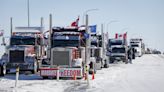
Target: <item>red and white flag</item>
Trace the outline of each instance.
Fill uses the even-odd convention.
[[[78,27],[79,17],[78,15],[78,19],[77,17],[76,21],[72,22],[71,26],[74,27]]]
[[[127,39],[127,32],[123,34],[120,34],[116,33],[115,35],[115,39]]]

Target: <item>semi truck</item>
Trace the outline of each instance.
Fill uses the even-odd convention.
[[[96,34],[91,34],[91,44],[92,50],[91,48],[92,52],[91,55],[96,58],[96,68],[99,69],[104,68],[108,68],[109,66],[109,59],[106,55],[106,51],[102,50],[107,48],[105,48],[106,47],[107,46],[102,44],[105,44],[103,40],[105,40],[101,38],[104,37],[102,35],[104,34],[98,34],[94,33]],[[103,47],[104,46],[105,46],[104,48]]]
[[[136,50],[135,56],[140,57],[143,55],[144,51],[144,45],[141,38],[134,38],[130,39],[130,46]]]
[[[127,32],[123,34],[119,34],[117,33],[115,34],[115,38],[111,39],[108,40],[108,48],[107,48],[110,59],[110,63],[114,63],[116,61],[122,61],[126,63],[128,63],[128,52],[127,37]]]
[[[50,53],[46,56],[48,57],[44,59],[43,63],[44,63],[40,69],[40,75],[44,78],[52,77],[56,77],[57,75],[57,70],[59,70],[59,76],[62,77],[71,77],[75,75],[80,78],[82,78],[84,73],[84,66],[85,64],[89,65],[89,71],[93,71],[96,72],[96,66],[95,68],[96,62],[94,57],[90,57],[88,62],[85,61],[86,57],[85,51],[87,50],[85,49],[91,50],[91,48],[87,48],[85,47],[86,43],[86,40],[84,36],[85,34],[85,30],[81,30],[80,28],[69,27],[63,28],[65,27],[54,27],[53,26],[51,35],[50,39],[49,37],[50,41],[47,53]],[[87,55],[89,55],[88,53]]]
[[[126,44],[125,44],[124,40],[120,39],[109,39],[109,43],[108,47],[109,45],[110,55],[110,63],[114,63],[116,61],[124,61],[122,62],[128,63],[128,52],[127,54],[128,48]]]
[[[41,59],[43,55],[43,49],[42,44],[43,40],[42,31],[42,27],[16,27],[14,32],[12,32],[11,37],[9,39],[9,45],[6,46],[5,52],[2,57],[1,60],[1,67],[3,71],[0,73],[3,75],[7,74],[6,73],[14,71],[16,69],[19,65],[20,71],[31,71],[32,73],[36,73],[38,69],[39,66],[38,66]]]

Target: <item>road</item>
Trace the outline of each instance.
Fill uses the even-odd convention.
[[[20,75],[20,82],[19,80],[17,90],[15,87],[14,89],[15,79],[14,81],[15,77],[14,75],[6,75],[5,77],[1,77],[0,80],[0,92],[51,92],[164,92],[164,86],[163,88],[164,82],[164,56],[162,55],[153,55],[149,54],[151,55],[144,55],[141,57],[136,58],[133,62],[133,64],[125,64],[121,63],[115,64],[110,64],[110,67],[106,69],[98,70],[96,75],[95,73],[95,80],[91,80],[91,75],[90,78],[90,86],[87,86],[87,82],[83,79],[79,80],[60,80],[58,81],[54,79],[42,80],[41,76],[35,75]]]

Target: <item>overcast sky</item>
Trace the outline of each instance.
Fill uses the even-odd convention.
[[[79,15],[80,17],[80,24],[84,23],[83,22],[83,16],[85,12],[86,11],[90,9],[99,9],[97,10],[88,12],[89,16],[89,23],[90,25],[95,24],[97,24],[99,30],[102,22],[106,27],[104,28],[107,29],[107,24],[111,21],[113,20],[117,20],[119,22],[114,22],[109,25],[108,26],[108,30],[104,30],[109,32],[109,37],[114,37],[114,33],[119,33],[128,32],[128,38],[137,37],[142,37],[146,45],[147,46],[151,48],[158,49],[164,52],[164,0],[30,0],[30,25],[33,26],[40,26],[40,18],[44,16],[44,23],[46,30],[48,27],[48,18],[50,13],[53,14],[53,25],[56,26],[69,26]],[[13,17],[13,20],[14,26],[27,26],[27,0],[0,0],[0,29],[4,29],[5,31],[5,36],[9,36],[9,32],[10,28],[9,29],[10,21],[10,17]]]

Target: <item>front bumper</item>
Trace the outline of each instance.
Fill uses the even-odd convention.
[[[30,71],[34,70],[34,64],[32,63],[19,64],[13,63],[8,63],[6,66],[7,71],[8,70],[14,69],[18,68],[16,67],[19,66],[19,70],[22,71]]]
[[[112,61],[116,61],[114,60],[121,61],[125,61],[126,60],[126,56],[111,56],[110,59]]]

